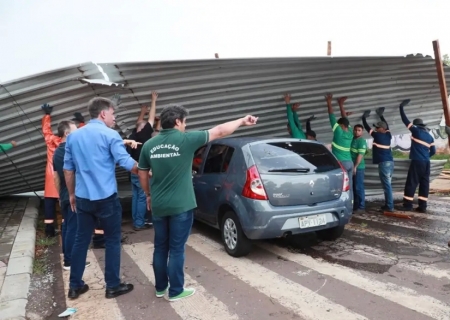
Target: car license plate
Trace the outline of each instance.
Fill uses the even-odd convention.
[[[327,221],[326,220],[326,214],[319,214],[317,215],[307,216],[299,218],[299,224],[301,229],[315,227],[319,226],[326,225]]]

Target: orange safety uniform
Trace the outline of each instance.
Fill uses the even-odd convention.
[[[51,127],[51,115],[45,115],[42,119],[42,130],[45,140],[47,147],[47,160],[45,176],[45,182],[44,197],[49,198],[59,198],[59,195],[54,184],[54,179],[53,156],[55,151],[61,142],[61,138],[53,134]]]

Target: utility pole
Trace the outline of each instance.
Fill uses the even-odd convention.
[[[331,41],[328,41],[327,52],[327,56],[331,56]]]
[[[434,51],[436,68],[438,77],[439,84],[442,103],[443,110],[445,119],[445,125],[450,127],[450,108],[448,98],[448,93],[445,78],[444,68],[440,51],[439,41],[435,40],[433,43],[433,47]],[[449,147],[450,145],[450,136],[449,134],[448,139]]]

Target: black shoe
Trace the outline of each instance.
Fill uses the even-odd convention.
[[[151,225],[147,224],[142,225],[144,226],[138,227],[134,227],[132,228],[136,231],[146,230],[151,228]]]
[[[418,207],[413,211],[420,213],[427,213],[427,210],[423,208]]]
[[[402,206],[401,210],[406,212],[410,212],[414,210],[413,209],[412,207],[408,207]]]
[[[80,288],[75,289],[71,288],[69,289],[68,294],[68,298],[71,299],[76,299],[80,296],[79,295],[86,293],[89,289],[89,286],[86,284],[84,284],[84,286]]]
[[[131,292],[134,288],[133,284],[131,284],[121,283],[118,287],[111,289],[106,289],[106,293],[105,296],[107,299],[115,298],[121,295]]]

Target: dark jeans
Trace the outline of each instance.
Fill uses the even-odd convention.
[[[365,169],[358,169],[356,170],[356,174],[354,177],[353,184],[354,200],[353,209],[356,210],[361,209],[365,209],[365,194],[364,179]]]
[[[153,222],[155,234],[154,241],[153,267],[155,276],[155,287],[156,291],[161,291],[165,290],[170,282],[169,297],[173,297],[178,295],[183,292],[184,286],[184,272],[185,250],[185,245],[190,234],[193,222],[193,210],[174,215],[162,217],[153,216]]]
[[[56,205],[58,201],[58,199],[57,198],[53,198],[45,197],[44,200],[44,213],[45,233],[48,235],[54,235],[55,232],[54,221],[56,217]]]
[[[393,210],[394,208],[393,199],[393,195],[391,183],[393,174],[394,166],[394,162],[392,161],[386,161],[378,164],[378,168],[380,180],[384,191],[385,201],[385,205],[388,209]]]
[[[135,174],[131,174],[132,192],[132,209],[133,227],[140,227],[144,226],[147,213],[147,209],[146,196],[142,188],[139,180],[139,176]]]
[[[77,214],[72,211],[70,205],[70,201],[61,201],[61,209],[62,217],[64,220],[62,224],[62,229],[61,233],[62,241],[62,246],[64,257],[64,264],[70,266],[71,262],[71,256],[76,235],[78,223],[77,220]]]
[[[72,253],[70,279],[70,287],[75,289],[80,288],[85,284],[82,278],[85,267],[87,252],[94,229],[98,219],[104,232],[105,242],[105,280],[107,288],[114,288],[120,285],[120,266],[121,244],[121,232],[122,210],[120,202],[116,193],[108,198],[96,201],[91,201],[87,199],[77,198],[76,204],[78,223],[78,227]]]
[[[425,210],[426,210],[427,206],[427,202],[429,193],[430,167],[430,161],[425,161],[411,160],[405,185],[404,192],[403,204],[404,208],[408,209],[412,209],[415,191],[419,185],[418,200],[419,208]]]

